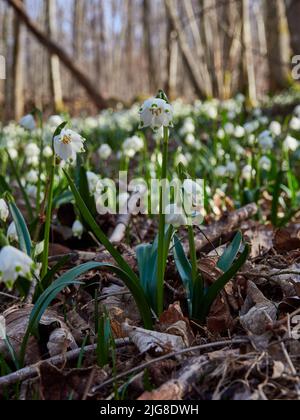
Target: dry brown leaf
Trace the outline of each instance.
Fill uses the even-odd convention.
[[[142,328],[132,326],[125,322],[122,326],[125,334],[130,337],[133,342],[142,354],[149,353],[154,356],[157,357],[161,355],[180,350],[185,348],[186,346],[182,337],[178,336],[154,331],[146,330]]]
[[[183,313],[180,306],[180,302],[175,302],[174,304],[170,305],[168,309],[160,316],[159,323],[159,327],[161,332],[165,332],[169,334],[181,336],[186,346],[191,346],[194,342],[195,338],[188,318],[184,317]]]
[[[19,354],[20,349],[23,338],[28,325],[30,315],[34,305],[26,305],[22,307],[15,306],[10,308],[3,313],[3,315],[6,321],[6,332],[12,346],[17,354]],[[48,335],[50,335],[52,331],[58,328],[62,328],[66,331],[69,331],[67,326],[64,322],[63,318],[58,315],[56,311],[47,309],[40,321],[40,325],[46,328]],[[25,359],[26,363],[35,363],[40,360],[42,356],[38,342],[35,337],[30,337],[27,348],[26,357]],[[11,357],[3,340],[0,340],[0,352],[6,357]],[[76,343],[70,332],[69,335],[71,349],[77,347]]]
[[[50,335],[47,345],[48,350],[51,357],[58,355],[63,354],[67,352],[68,348],[73,349],[77,348],[77,346],[72,335],[68,329],[64,328],[56,328]]]

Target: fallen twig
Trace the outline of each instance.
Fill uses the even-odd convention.
[[[110,385],[114,382],[119,380],[125,377],[132,375],[141,370],[143,370],[155,363],[177,356],[192,352],[197,351],[205,350],[219,347],[236,345],[249,344],[249,338],[242,338],[244,339],[228,340],[220,341],[212,343],[197,346],[184,349],[164,355],[146,362],[127,371],[115,376],[112,378],[104,382],[100,385],[92,388],[91,393],[93,395],[105,387]]]
[[[73,360],[79,357],[80,353],[83,352],[81,348],[76,349],[61,355],[55,356],[46,360],[41,361],[34,365],[29,366],[7,375],[0,378],[0,389],[28,379],[36,378],[39,374],[39,369],[40,365],[44,363],[48,363],[56,366]],[[130,343],[130,339],[125,338],[115,340],[116,347],[121,347]],[[84,353],[91,353],[96,350],[97,345],[90,345],[83,348]]]

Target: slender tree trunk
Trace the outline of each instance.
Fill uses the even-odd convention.
[[[70,72],[77,81],[86,91],[96,106],[101,109],[106,107],[106,102],[102,95],[96,91],[94,85],[91,81],[78,67],[74,62],[74,60],[56,43],[40,30],[27,14],[20,0],[6,0],[10,6],[12,6],[17,15],[27,28],[44,47],[47,48],[50,53],[58,56],[61,61]]]
[[[21,22],[18,16],[15,14],[13,21],[13,38],[14,42],[13,47],[13,62],[12,67],[13,89],[13,113],[16,120],[20,119],[24,113],[24,85],[23,74],[22,51],[22,29]]]
[[[60,65],[58,56],[50,53],[49,56],[49,82],[51,95],[52,105],[54,110],[59,113],[63,111],[64,107],[63,102],[63,98],[61,78],[60,71]],[[51,39],[55,39],[56,34],[57,30],[56,20],[56,0],[49,0],[45,3],[47,4],[46,12],[47,26],[47,30],[48,34]]]
[[[166,8],[169,18],[178,35],[178,40],[179,44],[185,64],[189,74],[192,85],[195,91],[199,98],[203,98],[207,97],[206,92],[205,86],[203,86],[201,78],[199,74],[199,67],[197,62],[191,50],[189,45],[183,28],[175,10],[174,9],[174,3],[170,0],[165,0]]]
[[[144,41],[144,49],[146,57],[147,63],[147,70],[149,82],[149,86],[151,93],[155,92],[158,88],[156,80],[156,66],[153,48],[152,42],[152,38],[151,33],[152,35],[151,18],[151,0],[143,0],[143,19]]]
[[[249,0],[243,0],[243,43],[245,66],[245,71],[248,83],[248,91],[249,99],[254,106],[257,102],[257,98],[256,81],[254,64],[252,36],[251,30],[250,15],[250,5]]]
[[[267,38],[267,54],[269,74],[269,88],[271,92],[274,92],[286,88],[289,75],[289,67],[287,64],[289,61],[289,52],[287,39],[288,31],[284,5],[283,0],[273,0],[271,3],[270,0],[265,0],[264,4],[265,6],[265,15]]]
[[[288,22],[289,29],[290,33],[291,48],[293,53],[293,55],[300,55],[300,30],[299,26],[300,18],[300,1],[298,0],[286,0],[286,11]]]

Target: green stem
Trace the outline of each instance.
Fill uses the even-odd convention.
[[[44,278],[47,273],[48,269],[49,246],[50,238],[51,222],[52,214],[53,194],[54,186],[55,164],[55,154],[53,149],[53,154],[52,163],[50,171],[50,176],[49,191],[47,207],[45,227],[44,238],[44,249],[42,261],[42,265],[41,278]]]
[[[158,261],[157,284],[157,313],[159,316],[163,312],[164,290],[165,263],[165,248],[164,244],[165,238],[165,226],[166,220],[165,213],[165,209],[163,209],[163,204],[164,200],[163,193],[163,189],[161,185],[160,190],[159,217],[159,226],[158,249]],[[161,180],[164,181],[167,179],[167,167],[168,153],[169,131],[168,127],[164,127],[163,148],[163,160],[162,165]]]
[[[189,225],[188,228],[188,233],[189,245],[191,262],[192,270],[192,279],[194,285],[197,280],[198,275],[197,258],[196,249],[195,244],[194,233],[192,225]]]
[[[22,183],[17,169],[7,149],[6,151],[10,166],[15,177],[22,194],[25,202],[26,208],[31,222],[33,219],[33,213],[28,195]]]
[[[42,117],[40,117],[40,127],[41,131],[40,144],[40,149],[39,168],[39,173],[37,187],[36,206],[36,213],[37,217],[39,217],[40,207],[41,187],[41,178],[43,166],[42,167],[43,161],[43,124]]]

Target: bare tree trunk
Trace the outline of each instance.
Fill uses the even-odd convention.
[[[96,91],[94,85],[77,66],[72,58],[56,43],[40,30],[30,18],[27,14],[20,0],[6,0],[10,6],[12,6],[18,16],[28,29],[44,47],[48,49],[51,54],[57,55],[61,61],[71,73],[77,81],[86,91],[96,106],[100,109],[106,108],[106,102],[102,95]]]
[[[299,26],[300,16],[300,1],[298,0],[286,0],[286,10],[290,34],[291,48],[294,56],[295,55],[300,55],[300,30]]]
[[[273,0],[271,3],[269,0],[265,0],[265,16],[267,36],[267,54],[269,74],[269,89],[273,92],[286,88],[289,75],[289,69],[287,65],[289,58],[289,52],[287,40],[288,32],[285,10],[283,0]]]
[[[248,83],[248,91],[249,99],[254,106],[257,102],[257,96],[256,83],[254,63],[252,38],[250,18],[250,5],[249,0],[243,0],[243,42],[245,65],[245,71]]]
[[[50,53],[49,56],[49,81],[50,87],[51,97],[53,108],[58,113],[62,112],[64,108],[63,101],[62,85],[61,80],[60,69],[60,65],[58,56]],[[46,11],[47,31],[50,39],[55,39],[57,29],[56,20],[56,0],[48,0],[46,3]]]
[[[176,98],[177,77],[178,63],[178,53],[179,53],[177,32],[175,31],[171,21],[167,18],[167,38],[166,42],[167,46],[167,78],[165,86],[165,90],[170,99]]]
[[[152,39],[151,32],[152,34],[151,21],[151,0],[143,0],[143,19],[144,41],[144,50],[146,55],[147,63],[147,70],[149,82],[149,86],[151,93],[155,92],[158,88],[156,80],[156,66],[154,54],[153,50]]]
[[[15,14],[13,22],[13,38],[14,42],[13,47],[13,62],[12,66],[13,84],[13,113],[16,120],[20,119],[24,113],[24,83],[23,76],[22,53],[22,30],[21,23],[19,17]]]
[[[165,0],[166,8],[169,18],[178,35],[178,40],[179,44],[184,60],[187,69],[189,73],[191,82],[194,89],[199,98],[204,98],[207,96],[205,86],[201,83],[201,79],[199,73],[199,68],[187,41],[186,36],[182,27],[181,23],[173,6],[175,6],[171,0]]]

